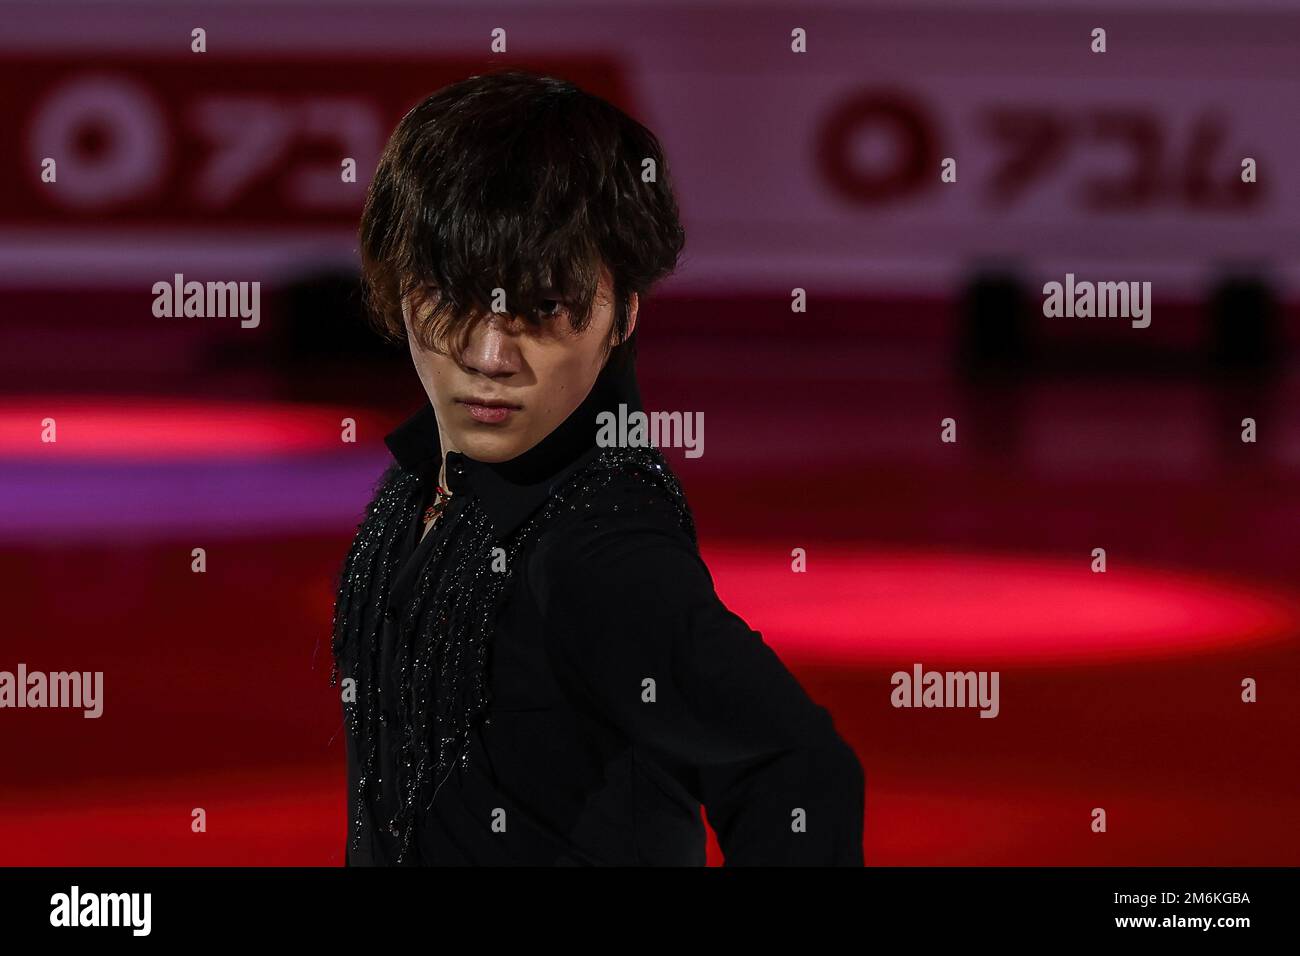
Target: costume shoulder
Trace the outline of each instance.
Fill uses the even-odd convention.
[[[558,489],[543,511],[548,512],[528,566],[536,588],[542,590],[541,604],[549,577],[557,568],[574,569],[598,560],[614,548],[621,550],[653,544],[669,544],[685,556],[698,555],[693,515],[677,477],[657,448],[637,448],[629,449],[605,449]]]
[[[685,535],[694,546],[695,532],[693,516],[679,480],[660,450],[651,448],[604,449],[575,477],[570,486],[559,489],[557,496],[561,501],[554,533],[591,533],[603,525],[630,531],[657,530]]]

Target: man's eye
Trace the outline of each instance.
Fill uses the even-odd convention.
[[[564,313],[565,309],[564,303],[561,300],[551,299],[543,299],[540,307],[538,308],[537,313],[541,318],[554,318]]]

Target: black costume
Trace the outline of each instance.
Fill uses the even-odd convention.
[[[349,794],[347,865],[702,865],[706,859],[701,803],[729,864],[862,865],[864,775],[856,756],[759,635],[720,602],[697,550],[692,516],[673,472],[656,448],[600,448],[596,443],[598,411],[642,410],[631,359],[635,338],[616,349],[586,400],[539,445],[507,463],[483,463],[453,451],[446,456],[450,504],[422,541],[422,514],[434,491],[441,459],[436,417],[428,404],[385,439],[397,462],[383,476],[345,563],[335,614],[335,677],[355,678],[355,699],[344,694]]]

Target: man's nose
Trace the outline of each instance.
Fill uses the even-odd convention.
[[[514,323],[511,317],[505,314],[489,313],[476,323],[461,354],[461,364],[468,370],[475,371],[487,376],[496,377],[513,374],[519,370],[519,355],[513,328]]]

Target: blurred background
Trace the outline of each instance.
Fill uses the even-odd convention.
[[[688,236],[683,268],[642,306],[640,377],[646,409],[705,413],[704,456],[665,450],[686,487],[720,596],[775,648],[856,749],[866,771],[868,865],[1298,865],[1300,414],[1298,407],[1300,4],[1236,1],[647,4],[602,3],[11,3],[0,5],[0,345],[0,669],[104,671],[104,715],[29,710],[0,712],[0,864],[341,864],[345,832],[344,754],[328,641],[335,575],[387,455],[381,437],[424,400],[405,352],[380,345],[359,317],[355,231],[367,181],[395,121],[426,94],[473,73],[509,65],[556,74],[610,99],[657,132],[668,154]],[[912,668],[1000,671],[1001,714],[890,707],[890,674]],[[1080,279],[1152,282],[1152,320],[1043,318],[1041,286],[1070,272]],[[261,282],[261,320],[154,317],[152,285],[184,280]],[[807,549],[807,574],[790,573],[791,549]],[[191,808],[207,809],[207,833],[190,832]],[[41,181],[43,158],[57,157],[58,182]],[[342,158],[357,160],[357,182],[340,182]],[[1258,681],[1258,703],[1241,702],[1243,679]],[[807,53],[790,52],[793,29],[807,30]],[[940,442],[940,421],[952,417],[959,441]],[[1095,27],[1107,30],[1107,53],[1090,52]],[[58,442],[40,441],[44,418],[57,420]],[[507,52],[489,52],[494,28],[506,30]],[[1107,809],[1107,833],[1090,830],[1095,807]],[[956,159],[957,182],[940,182],[943,159]],[[1107,573],[1092,573],[1093,548],[1106,549]],[[193,29],[206,31],[207,53],[190,52]],[[357,421],[357,442],[340,440],[342,419]],[[1242,159],[1256,160],[1257,182],[1241,182]],[[791,312],[792,289],[806,290],[807,312]],[[1258,441],[1242,442],[1242,419],[1256,420]],[[191,550],[202,547],[208,570],[193,574]]]

